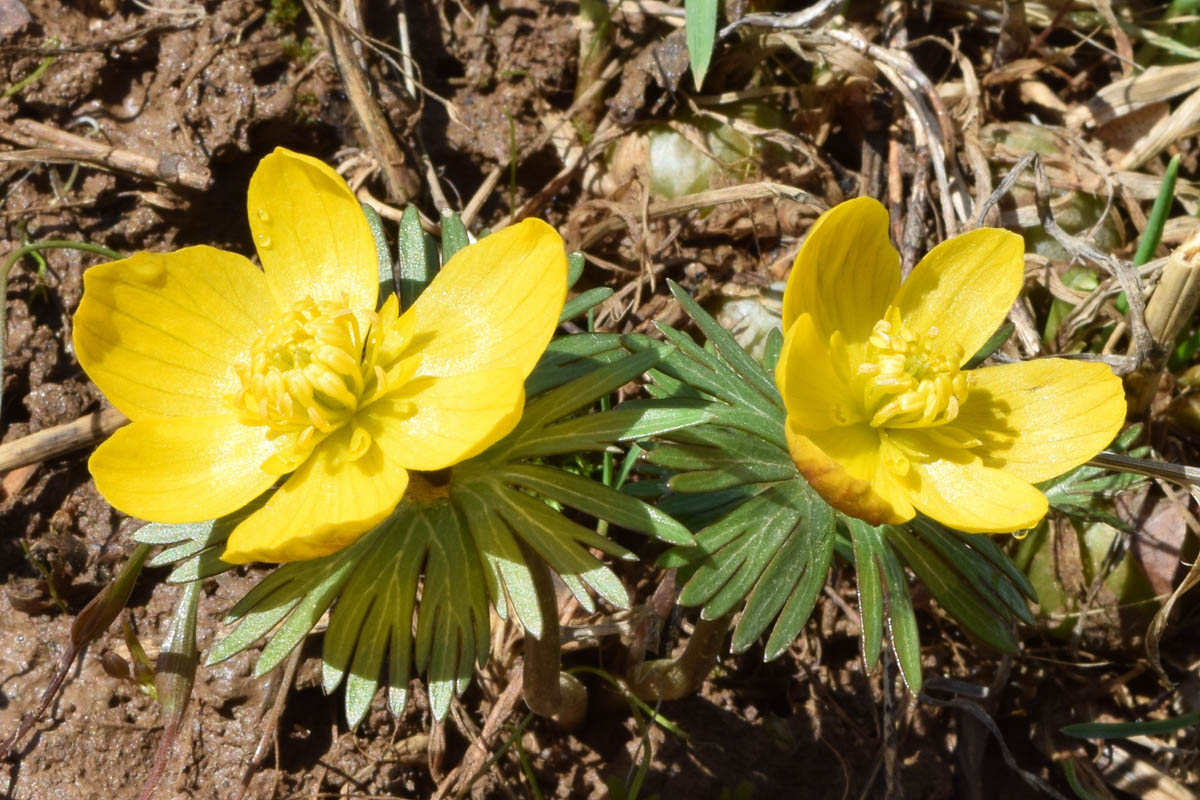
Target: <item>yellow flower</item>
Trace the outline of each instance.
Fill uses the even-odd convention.
[[[499,231],[455,254],[411,308],[400,314],[395,295],[378,307],[378,266],[374,241],[361,208],[345,182],[328,165],[279,148],[260,162],[248,191],[249,220],[262,270],[240,255],[200,245],[165,254],[144,253],[87,270],[73,338],[80,363],[112,403],[133,421],[96,450],[88,465],[101,492],[117,509],[144,519],[174,524],[207,520],[235,511],[283,479],[279,488],[232,532],[223,559],[232,562],[305,560],[337,551],[383,520],[404,496],[410,470],[440,470],[479,453],[514,428],[524,409],[523,384],[554,332],[566,293],[566,262],[562,239],[545,223],[532,219]]]
[[[1112,440],[1125,420],[1123,384],[1105,364],[1053,358],[967,370],[961,368],[994,333],[1018,295],[1023,281],[1023,241],[1017,234],[982,228],[947,240],[928,253],[901,285],[898,255],[888,240],[888,214],[876,200],[862,197],[836,206],[816,221],[797,257],[784,296],[783,320],[785,339],[775,377],[787,411],[786,436],[793,461],[810,484],[835,508],[874,524],[904,522],[919,512],[965,532],[1006,532],[1034,526],[1047,512],[1047,499],[1031,483],[1052,478],[1088,460]]]

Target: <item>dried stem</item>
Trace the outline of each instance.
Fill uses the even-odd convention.
[[[30,149],[0,153],[0,161],[31,162],[47,162],[71,164],[82,162],[115,170],[165,184],[202,191],[212,186],[212,177],[207,169],[192,167],[183,157],[165,153],[157,157],[121,149],[106,143],[82,137],[31,119],[23,118],[15,120],[10,124],[0,124],[0,137]]]
[[[115,408],[108,408],[101,411],[88,414],[68,423],[51,427],[0,445],[0,473],[31,464],[39,463],[89,446],[108,437],[116,430],[129,422],[128,418]]]

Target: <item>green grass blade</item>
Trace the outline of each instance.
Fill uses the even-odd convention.
[[[1200,725],[1200,712],[1192,712],[1175,717],[1159,720],[1150,720],[1138,722],[1105,723],[1093,722],[1072,724],[1059,728],[1061,732],[1072,737],[1102,739],[1166,734]]]
[[[1177,153],[1171,159],[1165,171],[1162,183],[1141,237],[1133,261],[1134,266],[1142,266],[1151,259],[1160,242],[1170,209],[1173,203],[1175,189],[1181,156]]]
[[[717,19],[718,0],[685,0],[685,18],[687,47],[696,90],[700,90],[709,67],[715,42]]]
[[[1004,323],[984,344],[963,367],[963,369],[973,369],[977,367],[1002,347],[1016,329],[1012,323]]]

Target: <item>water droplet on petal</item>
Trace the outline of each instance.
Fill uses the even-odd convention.
[[[153,285],[160,285],[165,281],[166,273],[162,265],[156,261],[150,260],[134,260],[128,266],[132,277],[140,282]]]
[[[266,223],[270,222],[270,217],[268,213],[265,209],[256,209],[256,215],[261,222]]]
[[[268,249],[271,245],[271,239],[266,233],[259,233],[254,237],[259,248]]]

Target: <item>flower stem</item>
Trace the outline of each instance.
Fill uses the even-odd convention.
[[[549,568],[538,554],[521,541],[520,546],[531,574],[542,622],[541,636],[537,638],[527,631],[524,644],[523,691],[526,704],[535,713],[551,720],[561,729],[573,729],[582,723],[587,709],[587,695],[585,687],[575,676],[563,672],[561,668],[561,644],[556,593]]]
[[[24,245],[9,254],[0,267],[0,415],[2,415],[3,358],[6,350],[7,326],[7,283],[9,274],[13,266],[24,256],[46,249],[74,249],[107,257],[111,260],[122,259],[123,255],[115,251],[90,243],[65,240],[44,240]]]
[[[729,629],[732,617],[731,612],[714,620],[699,618],[683,652],[677,658],[649,661],[634,667],[629,676],[629,688],[639,699],[650,701],[679,699],[697,691],[716,663],[723,649],[725,636]]]

